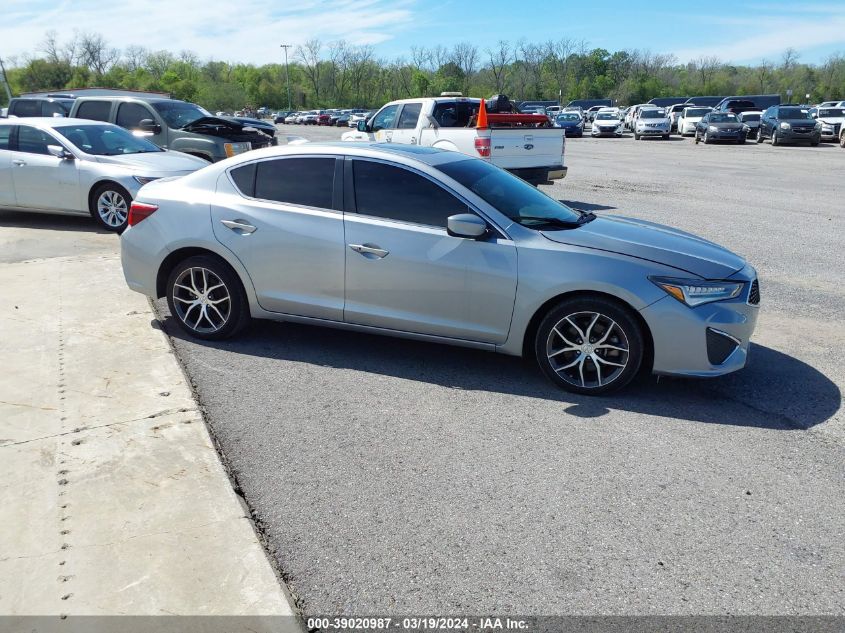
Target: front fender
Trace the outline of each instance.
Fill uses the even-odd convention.
[[[218,139],[213,139],[194,137],[184,137],[175,139],[171,144],[168,149],[189,154],[194,154],[199,153],[207,155],[215,160],[225,158],[225,152],[223,145],[225,141]]]

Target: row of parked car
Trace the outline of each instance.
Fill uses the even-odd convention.
[[[356,127],[358,120],[365,120],[371,116],[372,112],[362,109],[330,109],[328,110],[288,111],[277,112],[274,116],[274,123],[279,124],[292,124],[315,125],[346,127]]]

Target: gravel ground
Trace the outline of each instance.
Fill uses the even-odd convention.
[[[182,338],[162,307],[165,325],[208,413],[208,420],[304,614],[510,613],[522,614],[845,614],[844,425],[840,394],[845,378],[839,354],[845,346],[845,267],[842,256],[845,213],[844,151],[836,147],[696,146],[688,139],[634,141],[627,139],[571,139],[567,149],[568,179],[545,190],[577,207],[664,222],[723,244],[747,257],[760,273],[763,303],[749,367],[737,374],[707,381],[644,378],[619,395],[603,399],[580,398],[554,389],[529,362],[487,353],[297,325],[258,323],[240,340],[205,345]],[[343,130],[280,125],[284,132],[316,139],[337,138]]]

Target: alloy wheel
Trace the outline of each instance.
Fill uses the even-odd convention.
[[[229,320],[232,309],[232,299],[228,288],[218,275],[206,268],[192,267],[184,270],[176,279],[172,291],[173,305],[177,316],[190,330],[204,334],[215,333],[225,326]]]
[[[96,206],[97,212],[104,224],[111,228],[117,228],[121,227],[126,223],[128,216],[128,204],[122,193],[109,189],[102,192],[98,198]]]
[[[546,353],[550,366],[561,379],[574,386],[586,389],[603,387],[615,381],[624,371],[628,364],[630,353],[630,346],[625,332],[613,319],[599,312],[585,311],[570,314],[561,319],[551,328],[546,343]]]

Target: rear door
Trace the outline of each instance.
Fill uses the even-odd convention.
[[[15,206],[16,202],[12,172],[12,153],[10,148],[12,132],[15,126],[7,124],[0,124],[0,206]]]
[[[406,167],[375,160],[347,159],[345,187],[354,181],[354,196],[348,197],[345,218],[346,242],[346,298],[344,317],[346,322],[401,331],[490,343],[501,343],[506,339],[510,327],[517,282],[517,255],[513,242],[501,234],[493,233],[483,239],[473,240],[449,236],[445,220],[451,215],[470,211],[464,201],[425,176]]]
[[[217,240],[235,254],[247,270],[255,289],[259,305],[267,311],[342,321],[344,266],[344,230],[339,187],[335,193],[336,170],[342,169],[342,160],[336,161],[335,157],[307,155],[274,158],[246,164],[221,174],[211,213],[213,231]]]
[[[521,168],[543,167],[563,164],[564,142],[564,131],[559,128],[543,128],[539,129],[491,129],[491,162],[495,165],[508,169]]]

